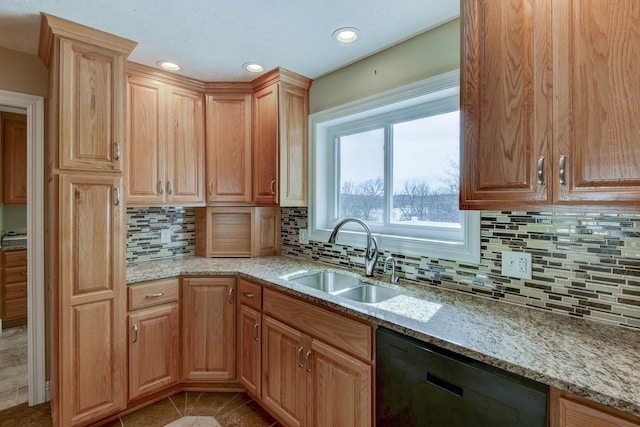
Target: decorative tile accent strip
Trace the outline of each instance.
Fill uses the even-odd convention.
[[[127,211],[127,239],[126,256],[127,264],[182,256],[195,255],[195,208],[171,207],[133,208],[129,207]],[[162,232],[168,233],[169,243],[162,243]]]
[[[465,263],[425,257],[413,254],[381,253],[376,272],[382,275],[382,260],[390,254],[398,259],[398,276],[411,282],[456,290],[498,300],[607,323],[640,329],[640,215],[495,212],[483,211],[481,215],[481,260],[479,264]],[[364,249],[313,241],[303,245],[298,242],[298,229],[307,227],[307,208],[282,208],[282,254],[363,270]],[[510,278],[501,275],[501,251],[527,252],[532,255],[532,280]]]

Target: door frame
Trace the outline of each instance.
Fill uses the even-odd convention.
[[[29,405],[35,405],[49,400],[46,385],[46,377],[45,364],[46,358],[45,335],[45,295],[44,270],[44,97],[9,91],[0,90],[0,104],[12,107],[24,108],[27,112],[27,192],[28,196],[27,211],[28,236],[27,243],[28,256],[27,265],[28,276],[27,286],[28,322],[28,363]]]

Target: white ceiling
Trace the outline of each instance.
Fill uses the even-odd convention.
[[[184,68],[178,73],[204,81],[251,81],[257,76],[241,69],[244,62],[258,62],[267,70],[280,66],[311,78],[315,78],[398,43],[459,15],[459,0],[94,0],[0,0],[0,46],[37,55],[41,11],[139,42],[129,60],[152,66],[160,59],[174,60]],[[330,37],[334,29],[352,25],[362,31],[361,38],[352,45],[340,45]]]

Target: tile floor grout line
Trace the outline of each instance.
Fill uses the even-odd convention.
[[[253,399],[249,399],[249,400],[234,408],[229,411],[224,415],[221,417],[224,417],[236,411],[242,407],[247,405],[251,402],[253,402]],[[239,395],[239,393],[235,395]],[[235,396],[234,397],[235,399]]]
[[[233,401],[233,399],[241,393],[236,393],[232,398],[223,405],[220,408],[216,413],[216,414],[214,417],[221,413],[222,410]]]
[[[191,410],[188,410],[187,412],[187,416],[189,412],[191,412],[201,397],[202,396],[202,392],[200,392],[194,402],[192,406],[191,405]],[[187,404],[186,403],[187,395],[185,395],[185,408]],[[188,393],[187,391],[186,393]]]
[[[175,409],[180,417],[182,417],[184,416],[181,412],[177,407],[177,406],[173,401],[172,396],[169,396],[168,399],[171,403],[172,405]]]

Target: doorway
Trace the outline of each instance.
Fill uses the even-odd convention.
[[[27,192],[29,200],[27,204],[27,227],[28,231],[27,246],[28,257],[27,262],[27,302],[28,308],[27,319],[27,353],[29,400],[29,405],[35,405],[44,402],[49,399],[46,387],[45,355],[45,299],[44,276],[44,97],[0,90],[0,105],[22,109],[26,110],[27,120]]]

